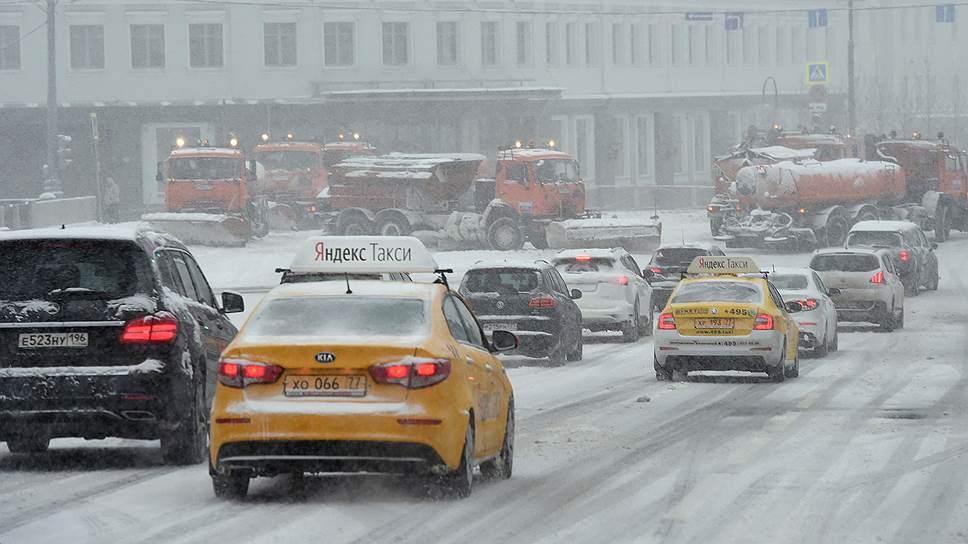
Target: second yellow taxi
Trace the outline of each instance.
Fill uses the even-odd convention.
[[[462,497],[470,494],[477,465],[485,477],[509,478],[512,472],[514,443],[514,408],[512,387],[495,352],[516,348],[517,340],[511,332],[499,331],[488,341],[466,303],[441,280],[434,283],[349,280],[349,274],[398,272],[405,273],[435,272],[436,264],[417,239],[408,237],[332,237],[307,240],[305,255],[293,264],[322,273],[346,273],[346,281],[327,281],[279,285],[266,296],[222,355],[211,421],[210,472],[217,497],[244,497],[252,477],[282,474],[384,472],[417,475],[433,486]]]
[[[736,370],[767,373],[772,380],[779,382],[799,375],[798,327],[790,313],[801,311],[798,302],[785,303],[777,290],[749,257],[702,256],[694,258],[687,271],[688,276],[680,282],[656,321],[654,348],[654,368],[658,380],[682,379],[691,371],[710,370]]]

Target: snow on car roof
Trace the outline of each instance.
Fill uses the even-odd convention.
[[[721,249],[719,245],[715,244],[698,242],[691,242],[689,243],[684,243],[664,245],[657,248],[656,251],[672,249],[701,249],[711,251],[714,249]]]
[[[170,236],[143,223],[129,223],[131,224],[103,225],[91,225],[42,228],[0,232],[0,240],[56,239],[124,240],[129,241],[135,241],[139,238],[146,235],[161,236]]]
[[[502,261],[496,261],[490,260],[486,262],[479,262],[468,268],[467,272],[478,270],[482,270],[508,268],[517,268],[528,269],[537,271],[542,269],[551,267],[551,264],[543,260],[529,260],[510,258],[506,258]]]
[[[563,259],[574,258],[578,256],[585,255],[595,258],[616,258],[625,253],[625,250],[621,248],[591,248],[587,249],[570,249],[562,250],[553,257],[556,259]]]
[[[443,285],[435,283],[388,282],[380,280],[351,280],[349,282],[352,293],[347,293],[346,283],[338,281],[295,283],[282,284],[273,288],[265,297],[271,299],[328,296],[369,296],[428,299],[434,296],[437,290],[444,289]]]
[[[242,156],[242,152],[239,148],[216,147],[188,147],[184,148],[178,148],[171,150],[170,157],[189,156],[193,157],[209,155],[210,156],[223,156],[225,155]]]
[[[816,250],[814,255],[845,254],[871,254],[876,255],[886,250],[875,248],[853,247],[851,248],[825,248]]]
[[[861,231],[869,232],[874,231],[899,231],[917,228],[917,224],[907,221],[883,220],[868,220],[856,223],[850,230],[850,232]]]
[[[750,148],[750,151],[757,154],[762,155],[778,160],[785,160],[813,158],[816,152],[816,148],[794,149],[783,146],[769,146],[765,147]]]

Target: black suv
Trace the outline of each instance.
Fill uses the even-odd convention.
[[[140,227],[88,227],[0,233],[0,438],[12,453],[39,453],[47,450],[51,437],[161,439],[163,458],[169,464],[199,463],[204,457],[207,440],[207,421],[220,353],[237,331],[224,314],[244,310],[241,295],[224,292],[219,305],[199,266],[183,244],[166,234]]]
[[[497,264],[472,267],[464,276],[459,290],[474,312],[487,335],[496,330],[512,331],[519,338],[519,347],[516,352],[531,357],[546,357],[555,365],[583,359],[582,313],[573,299],[581,298],[581,291],[574,289],[570,291],[557,270],[548,262],[541,261],[531,264]]]
[[[643,272],[652,289],[652,299],[653,311],[660,311],[665,307],[672,292],[693,259],[699,256],[722,256],[726,253],[719,247],[714,245],[684,244],[676,245],[662,246],[655,251],[647,267]]]
[[[885,249],[891,253],[905,289],[905,294],[909,296],[917,296],[922,288],[937,290],[939,283],[939,265],[936,253],[937,244],[929,241],[919,226],[913,222],[903,221],[872,220],[858,222],[849,231],[846,242],[847,248],[864,247]]]

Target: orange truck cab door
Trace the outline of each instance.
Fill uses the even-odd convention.
[[[535,205],[535,198],[532,180],[526,163],[521,161],[499,161],[496,178],[495,197],[505,201],[523,215],[534,215]]]

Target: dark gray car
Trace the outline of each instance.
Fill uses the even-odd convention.
[[[847,248],[864,247],[887,250],[893,257],[895,266],[904,285],[906,296],[917,296],[921,289],[937,290],[939,282],[939,264],[935,251],[937,244],[929,241],[919,226],[914,223],[905,221],[887,221],[876,220],[859,222],[850,229],[846,243]]]

